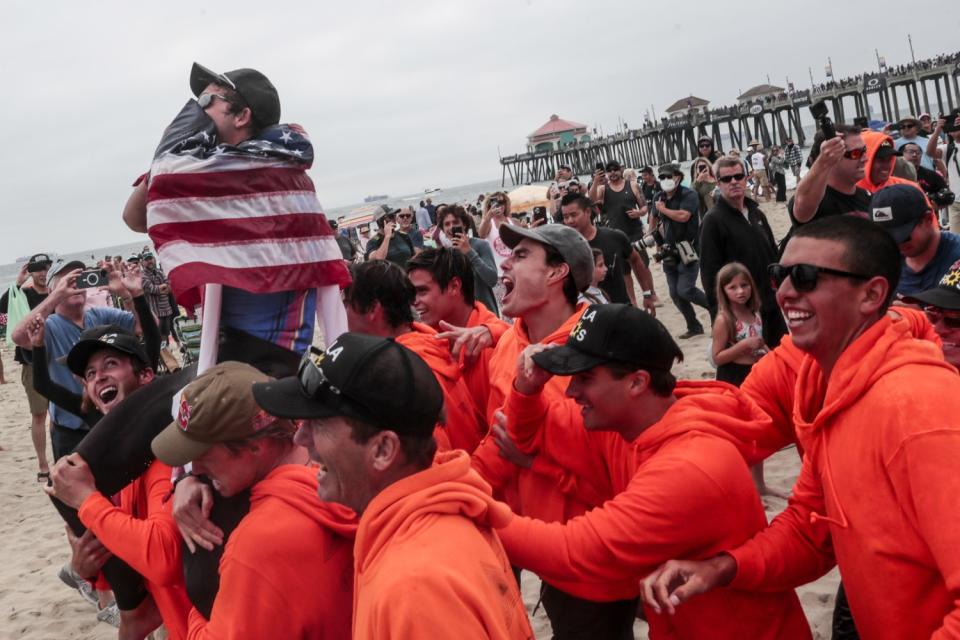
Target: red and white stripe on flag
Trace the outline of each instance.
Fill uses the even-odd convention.
[[[148,231],[179,303],[189,310],[199,303],[203,284],[216,283],[261,293],[313,288],[326,285],[347,286],[350,278],[337,243],[316,196],[312,181],[302,168],[292,168],[289,162],[221,156],[201,159],[185,156],[166,155],[157,159],[152,166],[147,201],[147,219]]]

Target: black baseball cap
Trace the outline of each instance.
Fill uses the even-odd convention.
[[[251,109],[253,119],[261,128],[277,124],[280,120],[281,108],[277,90],[267,77],[259,71],[247,67],[222,73],[218,73],[194,61],[190,76],[190,89],[197,98],[209,84],[213,83],[234,89],[247,103]]]
[[[49,255],[44,253],[35,254],[30,257],[27,262],[27,273],[34,273],[48,269],[49,269],[53,262]]]
[[[79,340],[70,350],[67,356],[66,363],[71,372],[82,378],[89,359],[94,353],[107,348],[132,356],[147,367],[151,366],[145,351],[138,338],[126,330],[116,325],[110,324],[90,328],[81,333]]]
[[[634,366],[638,369],[656,370],[669,372],[674,362],[683,359],[682,352],[666,328],[652,316],[632,306],[623,304],[592,305],[585,310],[569,335],[565,345],[540,352],[532,357],[537,365],[555,375],[573,375],[610,362]]]
[[[384,430],[388,429],[402,435],[429,436],[440,419],[444,398],[441,388],[429,366],[421,357],[393,340],[364,334],[348,332],[341,335],[324,351],[311,347],[301,362],[298,375],[253,385],[254,397],[259,406],[272,415],[283,418],[301,419],[343,416],[359,419]]]
[[[905,300],[916,300],[922,303],[947,310],[955,311],[960,310],[960,261],[956,261],[941,279],[937,286],[919,293],[910,296]]]
[[[561,254],[568,266],[578,290],[582,292],[588,288],[592,281],[595,264],[591,248],[587,240],[577,231],[565,225],[552,223],[537,227],[525,228],[514,225],[501,225],[499,232],[501,238],[508,248],[513,249],[525,238],[553,247]]]
[[[882,141],[877,149],[875,156],[876,159],[885,159],[897,155],[897,151],[891,139],[887,138]]]
[[[870,206],[870,220],[887,230],[897,244],[905,242],[910,236],[913,230],[930,210],[927,200],[923,193],[918,186],[907,184],[895,184],[883,188],[873,194]]]

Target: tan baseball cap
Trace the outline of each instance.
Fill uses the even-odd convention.
[[[151,448],[158,459],[171,466],[181,466],[199,457],[215,444],[243,440],[252,436],[278,420],[258,406],[252,392],[253,384],[274,380],[250,365],[238,362],[225,362],[216,365],[199,376],[182,390],[177,418],[152,440]]]

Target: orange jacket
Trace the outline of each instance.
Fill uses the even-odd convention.
[[[482,413],[486,410],[489,398],[489,363],[496,345],[504,333],[509,329],[510,325],[501,320],[480,302],[476,302],[467,322],[467,327],[485,326],[489,330],[493,340],[493,347],[484,349],[482,353],[471,361],[467,362],[464,354],[461,355],[459,364],[463,373],[463,378],[474,400],[475,405]],[[486,435],[486,427],[482,435]],[[488,426],[485,422],[484,427]]]
[[[473,451],[486,431],[482,414],[477,408],[470,392],[464,380],[458,363],[452,359],[448,342],[436,339],[437,331],[425,324],[415,322],[411,324],[412,331],[398,336],[396,342],[408,348],[423,358],[430,367],[444,392],[445,421],[441,428],[435,430],[439,450],[460,449]]]
[[[813,358],[806,355],[798,374],[793,417],[799,439],[806,449],[804,462],[787,509],[751,541],[731,552],[739,568],[732,586],[747,589],[784,589],[813,580],[838,563],[858,630],[862,638],[951,638],[960,636],[960,556],[955,545],[960,531],[960,510],[956,509],[960,486],[955,464],[960,458],[960,379],[933,342],[914,338],[914,318],[886,316],[870,327],[843,352],[827,381]]]
[[[677,400],[661,419],[629,444],[619,436],[607,440],[609,461],[614,470],[616,495],[610,502],[562,525],[515,516],[499,533],[512,563],[536,572],[547,581],[575,579],[587,583],[632,580],[636,596],[639,580],[670,558],[706,558],[747,539],[767,525],[765,515],[746,463],[763,452],[758,444],[768,437],[771,423],[751,400],[732,386],[711,381],[681,382],[675,390]],[[722,588],[683,604],[674,616],[646,610],[651,638],[746,638],[757,639],[810,638],[810,632],[796,595],[789,589],[769,594]],[[544,397],[514,395],[509,402],[517,404],[523,421],[544,419],[557,403],[548,406]],[[633,455],[624,455],[623,447],[633,447]],[[585,591],[573,591],[574,595],[587,596]]]
[[[860,134],[867,148],[867,159],[864,170],[864,177],[856,184],[872,194],[884,187],[896,184],[906,184],[913,185],[923,193],[922,189],[917,182],[891,175],[884,183],[879,184],[871,182],[871,171],[875,162],[887,162],[893,165],[896,161],[896,157],[892,156],[884,160],[877,160],[876,154],[882,143],[886,140],[893,146],[893,138],[881,132],[865,131]],[[931,204],[928,199],[928,205],[934,210]]]
[[[442,637],[449,638],[533,639],[533,634],[509,562],[493,529],[509,517],[509,511],[491,498],[490,487],[472,470],[466,452],[456,451],[438,454],[432,467],[393,483],[372,499],[361,517],[355,545],[354,638],[387,640]]]
[[[194,608],[189,615],[189,639],[194,640],[265,638],[349,638],[351,625],[350,610],[352,599],[352,546],[357,525],[355,513],[345,507],[320,501],[317,495],[317,482],[314,468],[298,465],[280,465],[251,488],[251,509],[229,537],[220,564],[220,584],[209,622]]]
[[[171,640],[181,640],[187,636],[187,617],[191,607],[186,594],[181,559],[181,537],[169,513],[169,504],[164,503],[171,490],[172,469],[159,461],[154,461],[144,474],[120,491],[117,505],[97,491],[91,494],[80,507],[78,514],[81,521],[110,551],[143,576],[146,588],[155,601]]]
[[[529,454],[536,454],[531,469],[520,469],[503,458],[492,435],[487,435],[473,454],[473,464],[478,471],[516,512],[548,521],[564,521],[600,504],[612,496],[608,470],[600,455],[598,446],[594,441],[607,436],[587,433],[579,422],[573,423],[558,420],[546,424],[534,434],[524,438],[515,438],[520,449]],[[518,356],[530,343],[523,320],[519,320],[502,336],[490,360],[490,385],[487,419],[492,425],[494,412],[501,407],[512,390]],[[541,342],[545,344],[564,344],[586,306],[581,304],[575,312]],[[553,376],[545,387],[544,392],[549,401],[560,400],[574,404],[564,398],[569,377]]]
[[[785,336],[778,347],[755,363],[740,389],[744,392],[772,419],[774,428],[781,436],[780,445],[773,452],[796,441],[799,455],[803,456],[803,447],[797,440],[793,419],[794,389],[799,369],[805,354],[793,344],[790,336]],[[893,317],[901,319],[914,337],[934,342],[939,348],[941,341],[924,313],[916,309],[905,307],[893,307],[888,313]],[[776,445],[776,441],[771,441],[771,445]]]

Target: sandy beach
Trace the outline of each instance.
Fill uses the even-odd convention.
[[[35,639],[71,638],[89,640],[116,638],[116,629],[96,621],[94,608],[57,579],[57,572],[70,556],[63,523],[36,481],[37,468],[29,434],[29,416],[26,399],[19,381],[19,365],[13,363],[13,350],[4,346],[0,349],[8,383],[0,386],[0,509],[3,515],[0,525],[0,536],[4,541],[4,562],[0,575],[5,585],[0,590],[0,638]],[[825,577],[798,590],[815,638],[828,638],[838,576],[835,569]],[[793,447],[774,455],[765,465],[767,483],[772,489],[788,492],[799,471],[799,459]],[[714,371],[707,359],[707,337],[699,337],[682,343],[686,361],[673,370],[681,378],[714,378]],[[675,336],[684,331],[682,318],[669,299],[662,271],[658,266],[653,268],[657,290],[664,304],[657,315]],[[785,206],[774,203],[761,203],[778,239],[786,233],[789,225]],[[532,611],[538,600],[539,580],[525,571],[523,589],[528,608]],[[538,638],[550,638],[549,624],[541,608],[532,620]],[[774,516],[787,505],[783,499],[764,498],[768,519]],[[645,625],[637,622],[636,638],[647,638]],[[697,309],[704,327],[709,326],[707,312]]]

